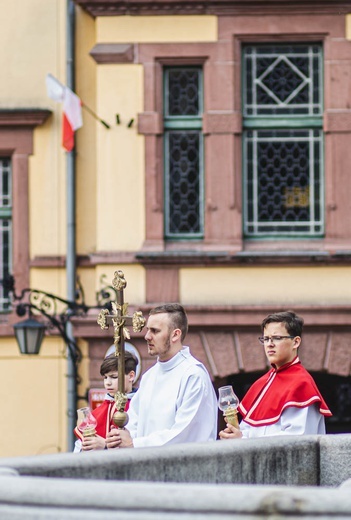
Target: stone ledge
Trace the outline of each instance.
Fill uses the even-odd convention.
[[[102,64],[133,63],[134,59],[134,45],[130,44],[99,43],[95,45],[89,53],[97,64]]]
[[[37,108],[24,108],[8,109],[0,108],[0,126],[3,127],[23,126],[24,127],[35,127],[43,124],[48,118],[52,113],[50,110]]]
[[[0,515],[2,519],[9,518],[18,520],[31,518],[40,519],[54,518],[58,520],[63,519],[118,519],[132,520],[143,519],[192,520],[244,519],[296,518],[304,517],[309,519],[316,518],[323,520],[334,518],[351,519],[351,497],[347,487],[338,489],[304,488],[277,486],[255,486],[254,491],[251,486],[213,485],[135,482],[110,482],[78,480],[74,481],[27,477],[0,477]]]
[[[351,497],[349,480],[351,476],[351,434],[320,436],[281,436],[239,441],[237,440],[130,450],[100,451],[78,454],[71,453],[2,459],[0,463],[0,517],[19,520],[31,518],[40,519],[85,519],[162,520],[187,520],[248,519],[283,518],[287,517],[326,520],[333,518],[351,519]],[[342,486],[336,489],[316,487],[323,482],[325,486]]]
[[[16,470],[22,475],[29,475],[39,477],[56,477],[74,479],[87,479],[149,481],[186,482],[226,484],[300,485],[298,486],[319,485],[319,451],[318,436],[284,437],[279,436],[239,441],[224,441],[129,450],[104,451],[80,454],[59,454],[1,460],[1,466],[10,467]],[[346,475],[344,480],[351,475]]]

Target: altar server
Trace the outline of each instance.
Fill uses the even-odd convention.
[[[103,381],[106,392],[103,402],[91,412],[97,421],[96,430],[96,435],[85,437],[76,426],[74,432],[77,438],[74,449],[75,453],[83,451],[99,450],[106,449],[106,443],[105,439],[107,434],[113,425],[113,416],[117,409],[114,396],[118,390],[118,358],[115,354],[111,354],[104,359],[100,367],[100,373],[103,378]],[[132,386],[135,380],[138,361],[130,352],[125,351],[125,387],[128,399],[125,410],[127,411],[131,400],[137,390]]]
[[[297,355],[301,340],[303,320],[292,311],[287,311],[268,315],[261,324],[262,335],[259,339],[264,347],[266,356],[272,368],[252,385],[239,405],[238,409],[243,418],[238,429],[228,423],[226,428],[219,433],[220,439],[246,438],[283,435],[325,434],[325,424],[324,417],[332,415],[318,389],[312,377],[302,365]]]

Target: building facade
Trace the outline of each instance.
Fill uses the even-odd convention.
[[[2,269],[14,274],[18,291],[30,285],[66,297],[67,219],[66,212],[67,162],[60,145],[61,107],[46,97],[44,79],[49,71],[64,83],[68,23],[75,19],[74,56],[75,89],[85,106],[83,127],[77,131],[74,158],[76,177],[76,265],[88,304],[93,305],[102,280],[112,281],[114,270],[122,268],[127,280],[126,301],[145,312],[160,302],[179,301],[186,307],[191,325],[187,340],[194,354],[206,364],[216,387],[232,383],[240,397],[252,380],[267,369],[264,353],[258,341],[261,320],[270,312],[292,308],[306,320],[300,358],[314,376],[334,413],[329,432],[351,430],[351,292],[351,182],[348,175],[351,123],[351,1],[265,1],[255,0],[155,1],[75,0],[73,14],[67,18],[67,7],[58,1],[32,0],[15,20],[10,7],[4,9],[22,37],[13,44],[12,62],[2,64],[17,71],[1,85],[0,114],[3,217],[2,240],[8,244]],[[26,360],[18,356],[11,326],[19,320],[4,293],[1,329],[2,365],[8,373],[20,374],[36,395],[46,395],[45,377],[54,382],[51,426],[41,423],[36,441],[25,446],[25,453],[67,450],[65,432],[66,389],[65,385],[66,355],[61,339],[50,330],[39,357]],[[78,406],[84,406],[87,389],[100,385],[99,365],[112,340],[111,331],[101,332],[96,323],[96,311],[73,320],[73,332],[83,352]],[[142,333],[132,335],[131,341],[141,354],[143,372],[151,365]],[[20,398],[9,399],[7,411],[23,406]],[[8,437],[21,426],[19,421],[10,419]],[[41,24],[47,44],[40,48],[37,34]],[[4,46],[13,40],[11,32],[2,35]],[[25,407],[31,425],[33,409]],[[10,454],[22,454],[15,443]],[[39,403],[34,414],[41,416]],[[30,363],[34,372],[26,374]],[[4,383],[3,392],[12,385]]]

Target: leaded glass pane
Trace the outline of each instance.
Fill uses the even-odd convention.
[[[266,44],[268,45],[253,45],[245,46],[243,50],[244,76],[243,101],[244,107],[244,116],[301,115],[318,116],[322,114],[322,47],[317,44],[296,44],[286,45]]]
[[[244,137],[245,165],[244,169],[245,221],[245,235],[249,237],[282,235],[289,236],[319,236],[324,232],[323,212],[322,158],[322,130],[253,130],[245,132]]]
[[[11,180],[12,182],[11,173],[11,166],[10,159],[0,159],[0,208],[10,207],[12,203],[12,189]]]
[[[0,272],[0,279],[2,279],[8,274],[9,274],[12,262],[12,222],[11,218],[12,214],[12,186],[11,163],[10,158],[0,158],[0,249],[1,253]],[[2,285],[0,285],[0,311],[2,311],[10,309],[10,300],[8,291],[3,289]]]
[[[203,166],[202,155],[203,151],[202,124],[202,68],[193,66],[179,67],[165,67],[164,76],[164,122],[165,128],[164,141],[165,163],[165,239],[198,238],[203,237]]]
[[[196,131],[170,131],[165,134],[166,144],[166,192],[165,196],[166,206],[165,216],[166,236],[171,237],[194,237],[202,235],[202,182],[201,175],[202,137],[200,132]]]
[[[166,85],[165,108],[165,117],[192,116],[198,116],[202,110],[201,108],[200,91],[201,69],[192,67],[182,68],[177,67],[166,69],[165,80]]]

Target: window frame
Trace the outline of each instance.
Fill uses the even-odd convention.
[[[12,180],[12,273],[16,280],[16,286],[18,290],[29,285],[30,254],[29,247],[29,159],[33,152],[33,135],[36,127],[43,124],[51,114],[50,110],[33,108],[35,109],[20,109],[0,110],[0,157],[9,157],[11,161]],[[3,314],[9,314],[10,310],[0,311]],[[13,323],[13,316],[10,314],[9,323]],[[9,333],[4,326],[3,334]]]
[[[163,119],[163,126],[164,130],[163,141],[164,183],[164,241],[191,240],[193,239],[200,240],[204,238],[204,193],[205,189],[204,182],[204,140],[202,122],[204,106],[203,97],[203,70],[201,65],[180,65],[163,66],[163,98],[164,102]],[[170,230],[170,181],[169,140],[170,132],[193,132],[199,134],[199,173],[199,191],[198,195],[199,199],[199,214],[200,228],[199,232],[183,233],[172,233]],[[189,68],[198,69],[199,73],[199,112],[197,116],[172,116],[167,112],[168,100],[168,71],[178,69],[191,69]]]
[[[243,200],[242,225],[243,241],[285,240],[292,241],[305,240],[320,240],[325,238],[326,227],[325,202],[325,183],[324,158],[325,148],[323,127],[324,105],[324,45],[320,38],[316,39],[296,40],[296,38],[286,39],[282,41],[270,40],[268,38],[264,41],[252,41],[248,42],[242,41],[240,45],[241,61],[241,108],[243,115],[242,148],[242,181],[243,187],[242,192]],[[251,233],[247,233],[248,221],[247,217],[249,202],[247,196],[248,169],[247,160],[247,138],[249,131],[256,132],[262,130],[303,130],[320,130],[320,157],[319,169],[320,184],[319,189],[321,222],[306,223],[306,227],[320,225],[320,232],[309,233],[289,232],[281,232]],[[313,115],[288,114],[284,115],[245,115],[245,89],[247,85],[247,62],[244,58],[244,50],[249,46],[268,46],[270,45],[310,45],[318,45],[321,49],[318,55],[319,65],[319,80],[321,115]],[[257,162],[257,156],[252,159]],[[313,172],[309,172],[313,179]]]
[[[12,272],[13,258],[12,259],[13,241],[13,234],[12,215],[13,211],[12,168],[12,164],[11,157],[0,155],[0,173],[2,173],[3,167],[2,161],[9,161],[8,171],[8,181],[9,187],[8,191],[9,199],[9,204],[4,206],[0,205],[0,236],[1,244],[5,234],[5,230],[3,227],[3,221],[9,221],[8,229],[7,231],[9,238],[8,237],[7,254],[8,260],[6,266],[2,263],[4,256],[4,249],[2,246],[2,253],[0,267],[1,279]],[[0,289],[0,312],[7,312],[10,308],[10,300],[6,294],[7,290],[1,286]],[[0,197],[2,200],[2,192]]]

